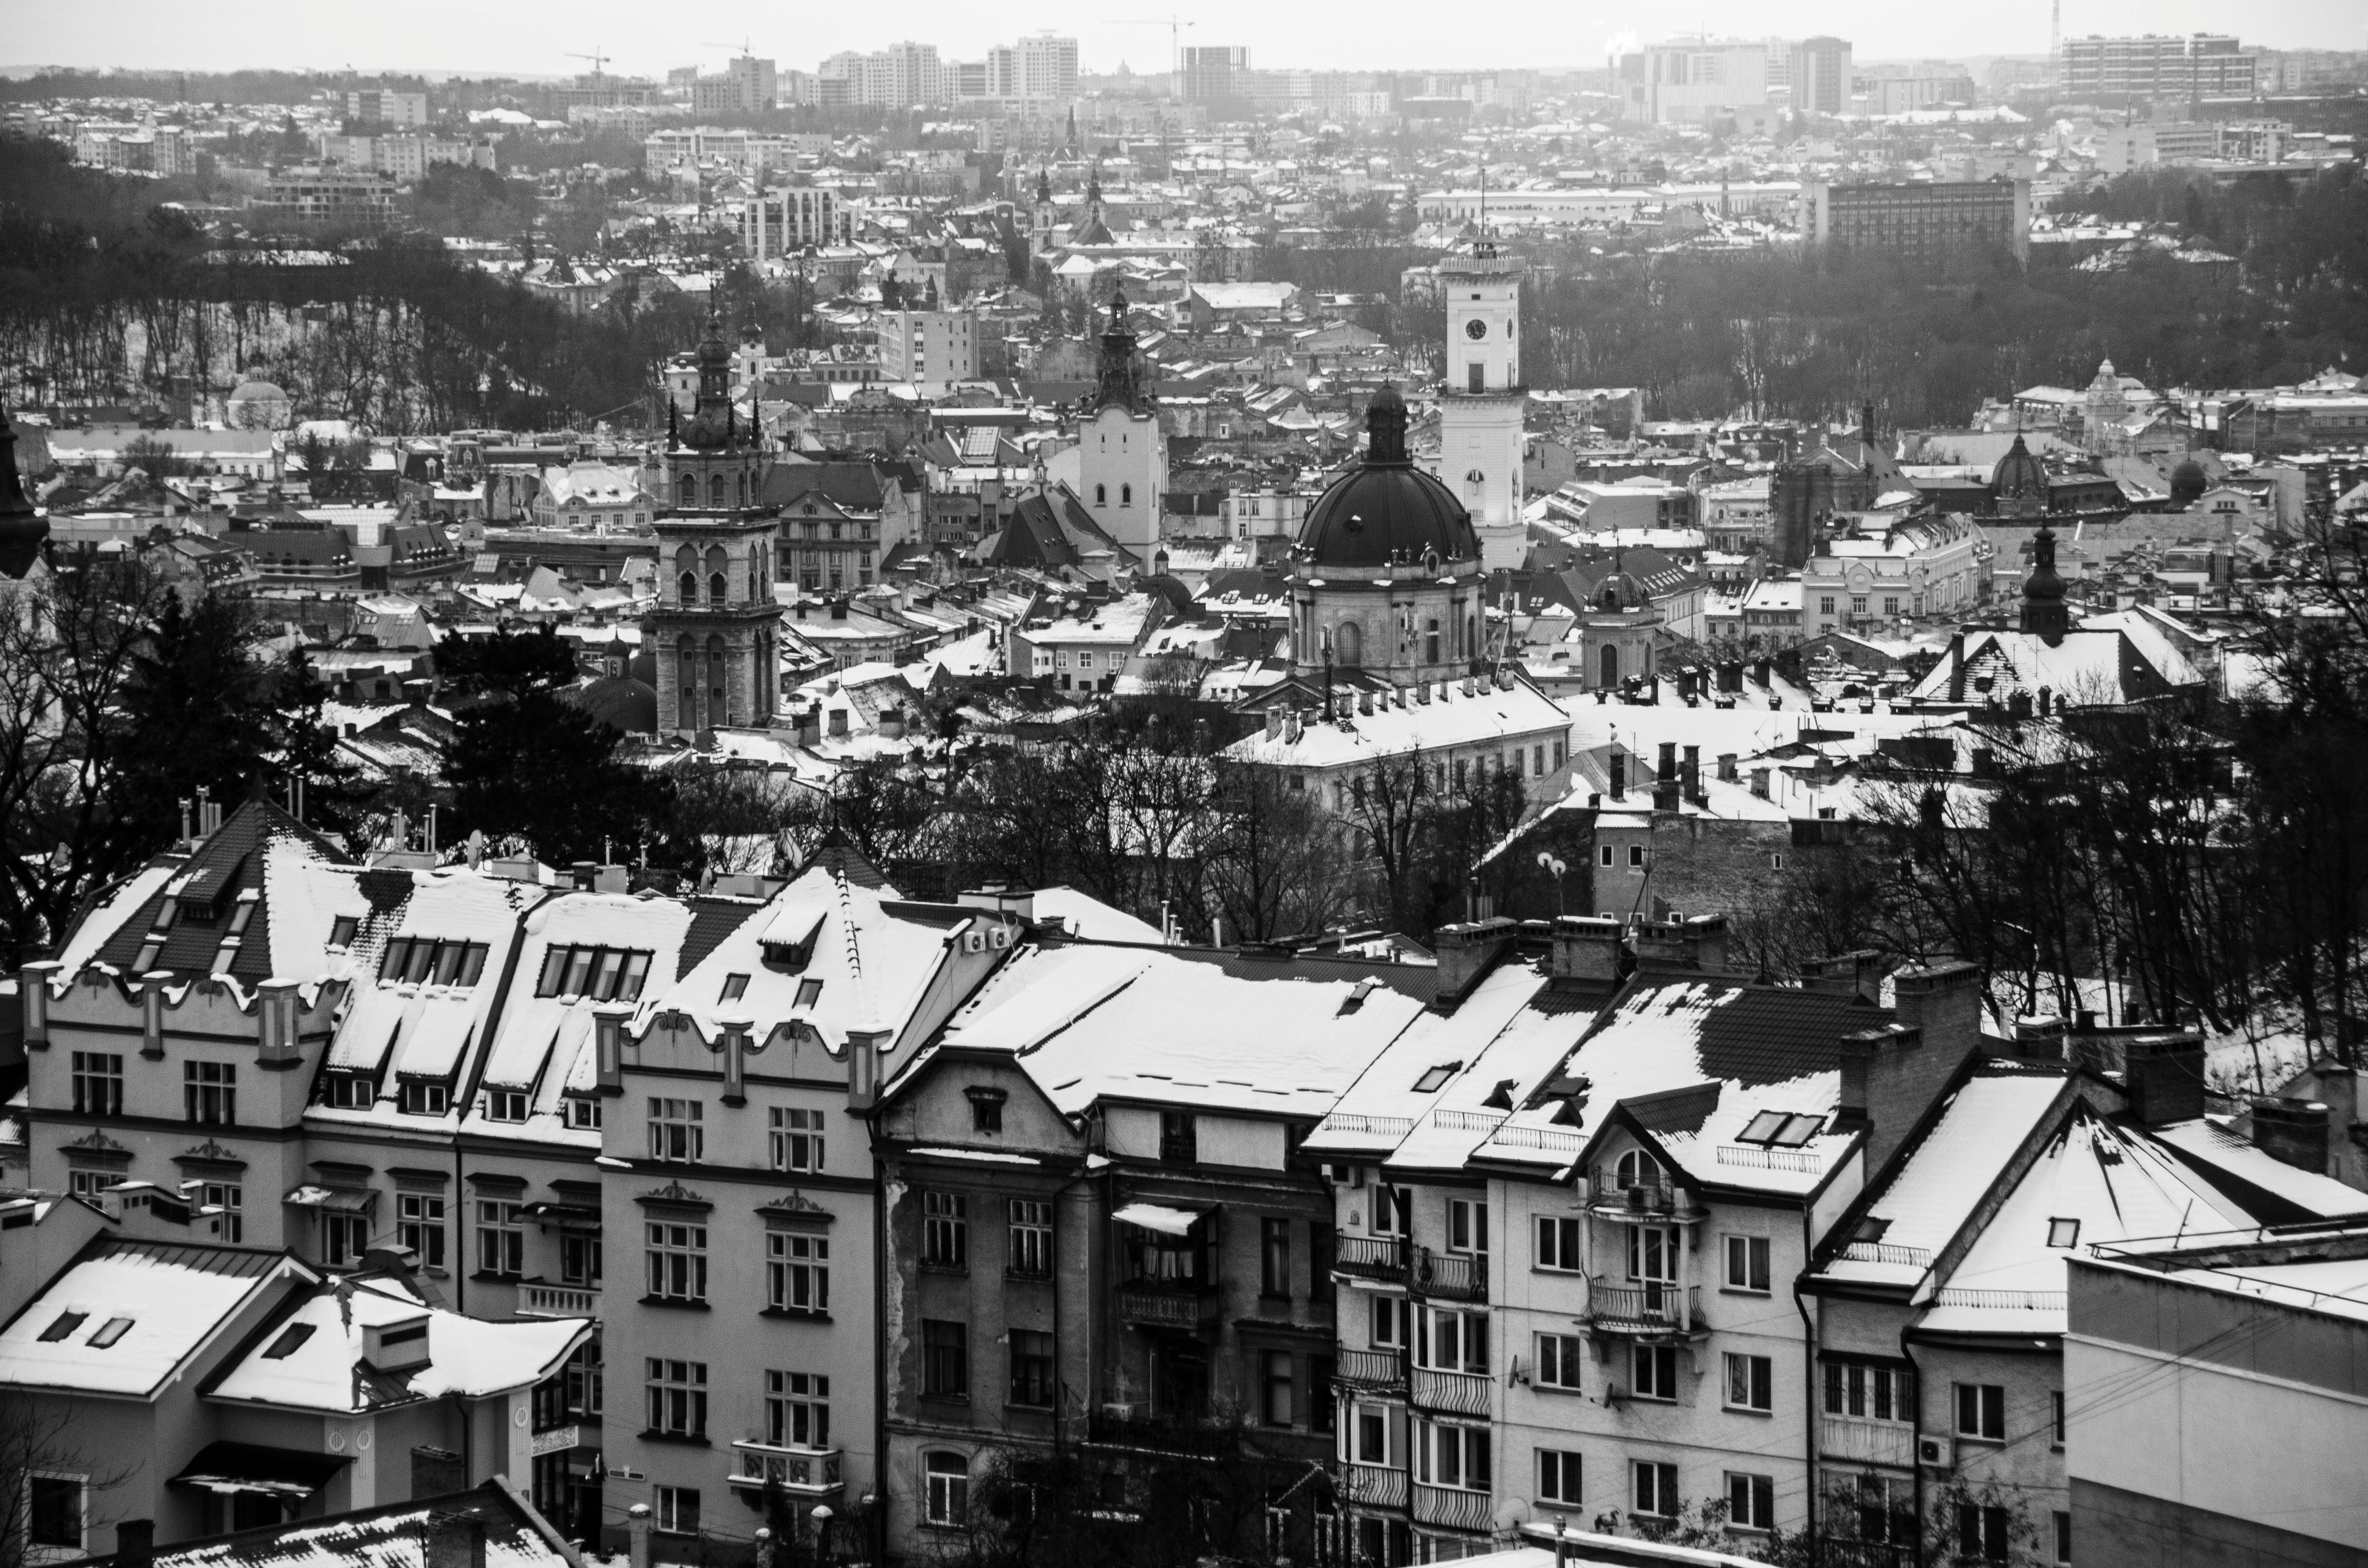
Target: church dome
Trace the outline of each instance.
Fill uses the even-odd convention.
[[[1995,467],[1992,477],[1992,493],[1998,497],[2030,497],[2044,499],[2048,492],[2047,475],[2038,456],[2029,451],[2021,435],[2018,433],[2012,444]]]
[[[657,697],[655,687],[631,676],[610,676],[597,679],[562,693],[579,710],[614,729],[631,734],[655,734],[658,718]]]
[[[2172,509],[2180,509],[2191,505],[2202,496],[2209,483],[2206,472],[2200,462],[2189,458],[2176,465],[2169,475],[2169,500]]]
[[[1397,391],[1386,385],[1375,394],[1368,409],[1369,449],[1360,465],[1334,482],[1310,508],[1294,547],[1293,555],[1304,568],[1376,568],[1420,562],[1433,556],[1441,567],[1475,562],[1481,550],[1466,509],[1442,483],[1413,465],[1405,442],[1408,411]]]

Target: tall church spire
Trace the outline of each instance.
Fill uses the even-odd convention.
[[[2069,630],[2069,614],[2066,600],[2066,585],[2055,566],[2055,536],[2052,528],[2044,523],[2032,540],[2032,565],[2024,584],[2020,624],[2021,631],[2036,635],[2052,646],[2059,643]]]

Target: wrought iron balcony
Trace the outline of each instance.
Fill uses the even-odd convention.
[[[1648,1281],[1616,1284],[1590,1278],[1584,1317],[1589,1325],[1604,1332],[1645,1335],[1690,1334],[1702,1328],[1699,1287],[1680,1287],[1673,1283]]]
[[[1173,1329],[1197,1333],[1213,1325],[1222,1315],[1223,1300],[1215,1290],[1132,1281],[1118,1286],[1117,1307],[1121,1319],[1137,1326]]]
[[[1441,1299],[1485,1302],[1488,1296],[1488,1261],[1486,1254],[1436,1253],[1426,1247],[1417,1250],[1411,1280],[1412,1288],[1423,1295]]]

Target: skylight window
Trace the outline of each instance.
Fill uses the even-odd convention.
[[[343,949],[349,946],[358,930],[359,922],[356,916],[345,915],[335,918],[327,945],[332,948]]]
[[[40,1342],[53,1342],[64,1340],[86,1321],[87,1313],[70,1310],[63,1313],[38,1336]]]
[[[815,978],[806,978],[801,980],[794,1005],[798,1008],[810,1008],[817,1003],[825,983],[823,980]]]
[[[2081,1221],[2077,1218],[2055,1217],[2049,1220],[2048,1247],[2069,1249],[2078,1245]]]
[[[1436,1092],[1444,1085],[1460,1067],[1460,1062],[1433,1066],[1423,1073],[1413,1086],[1414,1092],[1427,1094]]]
[[[315,1324],[300,1323],[291,1324],[263,1352],[265,1359],[284,1359],[302,1346],[315,1333]]]
[[[128,1317],[118,1317],[108,1320],[87,1341],[90,1346],[102,1349],[111,1347],[133,1326],[134,1320]]]
[[[740,1000],[744,994],[750,977],[747,973],[730,973],[724,977],[720,998],[721,1002],[733,1002]]]
[[[1823,1128],[1823,1116],[1775,1111],[1762,1111],[1756,1114],[1736,1137],[1737,1142],[1781,1148],[1796,1148],[1804,1144]]]

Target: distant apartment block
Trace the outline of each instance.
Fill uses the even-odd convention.
[[[2258,57],[2242,51],[2235,36],[2198,34],[2186,38],[2152,35],[2117,38],[2095,37],[2067,40],[2063,43],[2062,81],[2066,94],[2104,97],[2224,97],[2253,96],[2257,88]]]
[[[86,122],[74,129],[72,146],[75,161],[85,165],[104,169],[185,176],[196,172],[196,143],[183,126],[157,126],[150,119],[139,125]]]
[[[799,157],[827,153],[831,138],[825,132],[757,132],[705,126],[657,131],[644,141],[644,172],[655,176],[677,165],[693,165],[712,162],[745,175],[758,175],[769,169],[787,170],[794,167]]]
[[[424,176],[429,167],[439,165],[455,165],[491,170],[496,166],[495,147],[490,142],[415,136],[350,136],[324,133],[319,138],[318,152],[323,162],[352,169],[373,170],[392,176],[399,182],[413,182]]]
[[[878,340],[882,377],[888,381],[914,383],[927,395],[940,395],[954,383],[976,379],[980,373],[978,318],[963,311],[900,310],[882,312]]]
[[[1851,47],[1848,40],[1830,37],[1817,37],[1802,40],[1792,47],[1786,75],[1793,109],[1803,114],[1831,116],[1846,112],[1850,107],[1852,94]]]
[[[303,166],[274,174],[263,197],[252,204],[256,215],[303,228],[384,228],[392,220],[397,183],[393,176],[370,169]]]
[[[1210,103],[1232,97],[1239,92],[1238,79],[1249,70],[1249,55],[1247,48],[1232,46],[1216,47],[1194,46],[1183,50],[1181,92],[1186,103]]]
[[[774,108],[780,100],[778,75],[774,60],[742,55],[731,61],[723,73],[712,76],[694,76],[691,84],[693,114],[755,112]]]
[[[1626,118],[1655,124],[1700,123],[1739,109],[1763,108],[1768,100],[1769,52],[1765,41],[1702,40],[1653,45],[1621,61]]]
[[[848,214],[837,191],[814,187],[790,187],[767,189],[741,200],[739,217],[741,244],[752,259],[761,261],[791,256],[807,247],[846,244],[849,232]]]
[[[2027,258],[2031,208],[2029,181],[2001,179],[1977,182],[1893,184],[1812,184],[1804,189],[1801,231],[1813,244],[1889,252],[1929,261],[1993,246],[2011,250],[2019,261]]]
[[[1973,105],[1977,89],[1970,77],[1961,74],[1952,75],[1920,75],[1874,78],[1862,83],[1863,109],[1872,115],[1895,115],[1951,105]]]
[[[347,118],[359,122],[400,128],[420,128],[428,123],[428,101],[426,93],[400,92],[376,88],[349,91],[345,96]]]

